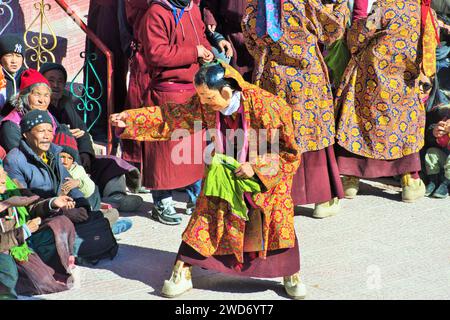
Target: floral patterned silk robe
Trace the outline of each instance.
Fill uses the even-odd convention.
[[[343,37],[346,24],[349,18],[349,11],[347,1],[339,0],[333,5],[323,5],[320,0],[283,0],[281,14],[282,18],[281,25],[284,34],[279,41],[275,42],[267,35],[262,38],[258,37],[256,31],[256,21],[258,0],[248,0],[246,14],[242,22],[242,26],[247,47],[255,59],[255,83],[262,88],[283,98],[293,109],[293,115],[296,139],[301,152],[321,150],[333,144],[335,135],[335,122],[333,100],[327,68],[319,48],[319,42],[328,45]]]
[[[367,19],[361,19],[354,23],[348,33],[347,42],[352,55],[337,93],[336,104],[339,109],[340,116],[337,122],[337,143],[352,153],[369,158],[383,160],[394,160],[418,152],[424,144],[425,109],[418,96],[418,81],[420,56],[418,55],[421,36],[421,11],[420,2],[415,0],[384,0],[376,2],[378,7]]]
[[[247,127],[255,130],[257,134],[249,135],[249,146],[270,141],[276,136],[274,129],[279,132],[279,153],[258,154],[256,150],[249,148],[249,160],[255,159],[254,170],[263,185],[263,192],[254,194],[252,199],[263,215],[263,232],[264,248],[259,252],[259,256],[265,257],[268,250],[291,248],[295,246],[294,207],[291,195],[292,180],[300,163],[300,154],[294,137],[291,108],[281,99],[243,80],[240,74],[224,63],[226,70],[225,77],[235,78],[242,90],[242,101]],[[218,198],[204,196],[202,191],[196,203],[196,208],[183,235],[183,241],[204,256],[234,254],[238,261],[242,263],[245,228],[245,221],[232,214],[228,203]],[[168,108],[164,107],[151,107],[128,110],[127,126],[120,138],[144,141],[167,140],[175,129],[186,129],[193,133],[194,121],[201,121],[203,127],[216,130],[216,112],[207,112],[195,96],[190,103],[183,105],[172,105]],[[259,129],[267,129],[267,135],[261,135]]]

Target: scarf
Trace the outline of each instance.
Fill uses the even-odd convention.
[[[168,0],[169,3],[179,9],[183,9],[190,5],[191,0]]]
[[[428,77],[433,77],[436,73],[436,49],[440,41],[439,34],[436,22],[434,18],[430,7],[431,3],[431,0],[422,0],[421,5],[421,13],[422,35],[423,57],[423,70],[424,74]]]
[[[10,249],[10,255],[17,261],[28,261],[29,255],[34,252],[28,247],[26,241],[22,245],[16,246]],[[16,218],[16,228],[18,228],[25,224],[29,218],[28,210],[24,207],[14,207],[7,210]],[[7,189],[6,193],[0,196],[4,201],[10,197],[15,196],[21,196],[20,192],[16,184],[8,177],[6,179],[6,189]]]
[[[222,110],[220,110],[221,113],[226,116],[230,116],[231,115],[239,109],[241,105],[241,96],[239,91],[235,91],[231,99],[230,104],[228,107]]]
[[[256,32],[257,36],[261,38],[266,34],[270,36],[273,41],[277,42],[282,36],[283,32],[281,24],[282,14],[282,10],[283,0],[258,0],[257,14],[256,19]]]
[[[6,89],[7,83],[2,69],[0,66],[0,109],[5,104],[7,99],[6,93]]]

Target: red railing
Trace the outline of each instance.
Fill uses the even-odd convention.
[[[113,112],[114,108],[114,101],[113,97],[114,87],[114,77],[113,79],[114,69],[113,65],[114,59],[114,55],[109,49],[87,26],[79,17],[76,12],[71,9],[67,3],[63,0],[55,0],[56,2],[79,27],[84,31],[86,35],[102,52],[106,56],[107,64],[107,131],[107,140],[108,138],[107,151],[108,155],[111,154],[112,148],[112,133],[111,126],[109,122],[109,115]]]

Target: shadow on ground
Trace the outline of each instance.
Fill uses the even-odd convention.
[[[164,280],[169,278],[176,258],[177,253],[125,244],[120,244],[117,256],[112,260],[102,260],[96,266],[88,266],[93,269],[103,269],[108,270],[116,274],[122,278],[139,281],[153,288],[157,292],[159,293]]]

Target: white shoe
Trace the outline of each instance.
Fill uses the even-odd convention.
[[[338,198],[334,198],[329,201],[315,205],[315,208],[313,213],[313,217],[316,218],[324,218],[332,216],[338,213],[340,209],[339,200]]]
[[[165,280],[161,293],[164,297],[171,298],[176,297],[188,291],[193,288],[191,273],[191,267],[185,267],[182,261],[178,260],[175,265],[172,274],[171,278],[169,280]]]
[[[304,299],[306,296],[307,292],[305,284],[301,282],[300,278],[299,273],[297,273],[291,276],[285,277],[283,277],[283,279],[284,287],[288,295],[292,298],[297,300],[300,299]]]

